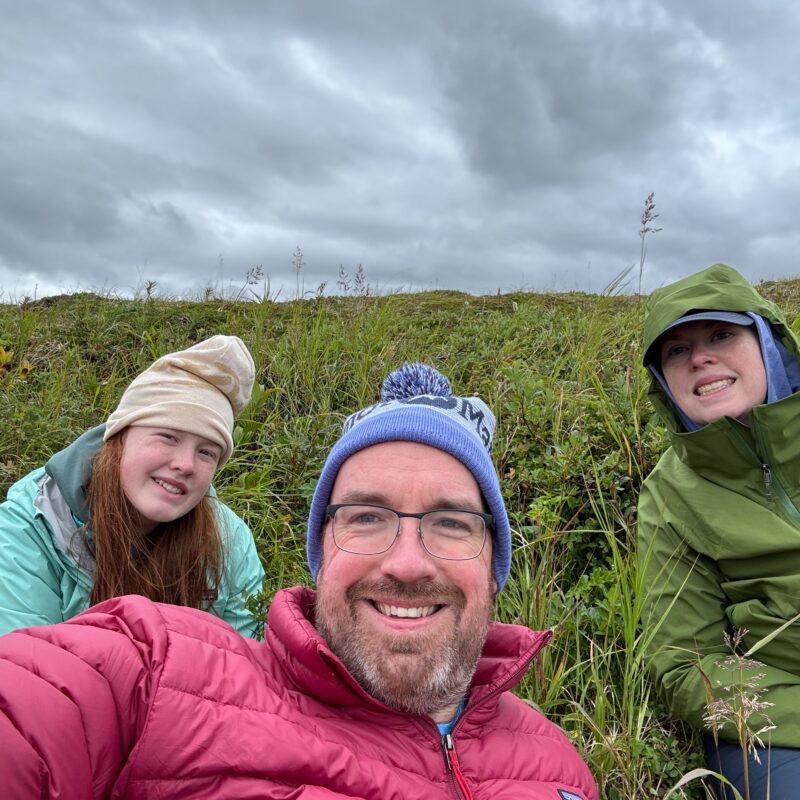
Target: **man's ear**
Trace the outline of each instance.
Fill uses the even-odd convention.
[[[322,579],[325,566],[325,555],[327,547],[332,546],[336,547],[332,543],[332,533],[329,538],[330,527],[333,522],[329,519],[328,519],[322,529],[320,541],[320,563],[315,582],[316,589],[318,588]]]
[[[498,583],[496,577],[496,570],[495,566],[494,559],[492,559],[490,567],[490,589],[493,600],[496,600],[497,596],[499,592],[499,588]]]

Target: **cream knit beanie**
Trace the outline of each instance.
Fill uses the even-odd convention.
[[[104,441],[129,426],[165,427],[192,433],[218,443],[223,449],[220,466],[229,459],[233,448],[232,434],[234,419],[249,402],[255,377],[255,368],[251,354],[239,337],[226,335],[216,335],[185,350],[163,356],[135,378],[125,391],[117,408],[107,419]]]

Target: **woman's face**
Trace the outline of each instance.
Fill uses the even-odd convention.
[[[766,401],[767,379],[755,326],[744,326],[716,321],[693,321],[669,330],[661,344],[661,366],[664,377],[675,400],[686,415],[701,426],[727,415],[747,423],[751,408]]]
[[[126,429],[123,434],[123,448],[120,466],[120,476],[122,488],[128,500],[140,514],[145,532],[151,532],[159,523],[177,520],[196,506],[207,492],[221,456],[222,449],[219,444],[190,433],[167,428],[135,426]]]

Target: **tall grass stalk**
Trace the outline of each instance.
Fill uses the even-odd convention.
[[[651,192],[647,197],[644,204],[644,209],[641,216],[639,234],[641,243],[640,252],[638,283],[638,293],[641,297],[642,289],[642,281],[647,252],[647,236],[661,231],[662,227],[655,227],[654,222],[660,215],[655,212],[655,207],[654,192]]]

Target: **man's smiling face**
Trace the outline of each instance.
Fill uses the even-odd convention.
[[[333,540],[330,519],[324,527],[323,562],[318,578],[316,626],[351,673],[370,694],[396,708],[414,713],[428,714],[438,721],[448,721],[467,689],[486,637],[492,614],[495,585],[491,575],[492,548],[489,536],[480,555],[471,560],[451,561],[433,557],[424,550],[417,531],[419,519],[402,518],[400,535],[388,551],[372,556],[339,551]],[[421,512],[444,508],[483,511],[480,489],[470,471],[458,459],[430,446],[408,442],[388,442],[363,449],[349,458],[339,470],[331,495],[331,503],[370,503],[405,512]]]

